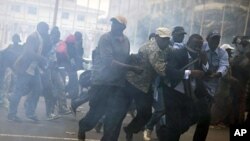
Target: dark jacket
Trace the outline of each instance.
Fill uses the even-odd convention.
[[[191,83],[190,79],[185,80],[183,79],[184,77],[185,69],[181,69],[189,63],[188,49],[184,48],[180,48],[182,49],[173,50],[169,55],[167,59],[166,76],[166,78],[171,85],[170,87],[166,85],[163,88],[164,94],[164,98],[166,113],[167,120],[166,121],[169,127],[167,128],[175,129],[175,132],[179,134],[179,135],[183,133],[188,130],[189,127],[195,123],[198,119],[200,115],[200,113],[198,113],[197,103],[193,100],[193,98],[191,94]],[[174,89],[177,84],[180,84],[178,83],[183,83],[184,89],[185,94],[182,93]],[[194,69],[199,69],[201,65],[200,65],[199,61],[194,64]]]

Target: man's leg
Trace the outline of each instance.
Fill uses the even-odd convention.
[[[203,98],[201,101],[201,104],[199,106],[200,110],[202,110],[201,112],[202,114],[197,124],[195,132],[193,137],[193,141],[205,141],[209,130],[209,127],[211,119],[211,99],[207,98]]]
[[[36,75],[32,77],[30,85],[31,92],[27,97],[25,103],[26,116],[31,119],[35,121],[37,121],[37,117],[35,115],[35,110],[36,110],[39,99],[40,96],[43,89],[42,86],[40,74],[37,73]]]
[[[187,128],[188,127],[184,126],[185,122],[185,114],[186,112],[183,113],[183,107],[187,105],[183,105],[182,102],[185,102],[186,99],[183,98],[183,94],[180,93],[167,86],[164,86],[163,89],[163,93],[165,109],[165,119],[166,125],[159,127],[157,131],[157,135],[159,139],[159,141],[163,141],[167,140],[172,141],[179,141],[179,139],[181,135]]]
[[[108,93],[110,88],[106,86],[92,86],[89,91],[89,92],[91,96],[89,103],[90,108],[85,117],[80,120],[79,123],[78,139],[85,139],[85,132],[86,132],[94,128],[101,117],[105,114],[106,108],[110,94]]]
[[[56,70],[59,72],[56,73],[57,77],[53,77],[57,79],[54,80],[54,84],[56,88],[57,97],[58,111],[59,114],[68,114],[70,112],[67,105],[66,88],[65,75],[66,75],[64,71],[60,70]]]
[[[153,98],[152,93],[147,93],[147,94],[134,87],[134,88],[130,89],[133,91],[132,97],[134,98],[136,105],[137,113],[136,117],[129,123],[129,125],[124,129],[128,131],[126,132],[133,133],[138,133],[145,125],[150,119],[152,114],[152,106]],[[132,85],[131,87],[133,87]]]
[[[67,90],[71,99],[72,100],[76,99],[78,97],[79,93],[79,85],[77,76],[77,72],[72,70],[71,69],[68,73],[69,80],[67,88]]]
[[[76,115],[76,111],[79,106],[89,101],[89,98],[90,96],[88,92],[84,93],[82,93],[79,98],[75,99],[72,101],[71,102],[71,109],[74,115],[75,113]]]
[[[143,136],[144,140],[151,140],[151,134],[153,130],[155,125],[160,122],[160,121],[163,117],[163,116],[165,113],[165,108],[162,91],[162,90],[161,86],[160,88],[154,89],[158,91],[154,92],[155,96],[157,93],[157,98],[154,98],[152,106],[153,106],[154,110],[153,114],[152,114],[151,118],[145,127],[145,129],[143,133]]]
[[[149,121],[146,126],[146,129],[148,129],[152,131],[154,126],[157,124],[164,114],[165,113],[164,102],[162,94],[162,89],[160,88],[158,88],[158,99],[153,101],[153,104],[152,104],[155,111],[154,112],[152,115],[151,119]]]
[[[117,88],[112,88],[114,89],[110,91],[111,95],[108,102],[108,108],[107,106],[106,116],[104,120],[104,133],[102,138],[101,141],[117,141],[120,133],[121,125],[122,127],[122,122],[126,115],[132,100],[129,93],[125,93],[125,92],[124,88],[120,88],[116,87]],[[127,90],[127,87],[126,88]]]
[[[8,117],[10,120],[15,118],[17,113],[17,110],[21,97],[25,95],[29,92],[29,82],[31,78],[31,76],[29,75],[21,74],[23,75],[18,74],[16,77],[16,79],[14,83],[14,90],[12,94],[11,94],[9,99],[10,103],[8,115]]]

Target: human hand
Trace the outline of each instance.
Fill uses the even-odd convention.
[[[137,74],[141,74],[144,70],[140,67],[136,66],[133,66],[132,69],[133,72]]]
[[[215,72],[217,73],[213,73],[207,77],[211,78],[218,78],[222,76],[223,75],[219,72]]]
[[[191,72],[190,76],[191,76],[195,78],[200,78],[204,76],[204,72],[200,70],[191,70]]]

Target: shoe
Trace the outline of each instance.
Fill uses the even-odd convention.
[[[126,141],[133,141],[133,133],[130,133],[127,129],[127,127],[123,127],[124,131],[126,135]]]
[[[64,110],[58,113],[61,115],[68,115],[72,113],[70,110]]]
[[[98,122],[96,126],[95,125],[95,129],[97,133],[101,133],[101,131],[103,124],[102,122]]]
[[[148,129],[147,129],[143,131],[143,139],[146,141],[150,141],[151,139],[151,135],[152,131]]]
[[[23,122],[22,121],[19,117],[15,116],[9,116],[7,117],[9,121],[19,122]]]
[[[47,116],[47,119],[48,121],[53,120],[60,118],[60,116],[59,115],[51,114]]]
[[[40,121],[38,119],[35,115],[31,115],[33,116],[28,116],[26,117],[34,122]]]
[[[85,132],[78,132],[78,140],[81,141],[85,141]]]

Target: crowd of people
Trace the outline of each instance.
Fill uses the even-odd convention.
[[[184,27],[176,26],[171,30],[166,27],[159,27],[150,35],[148,40],[141,46],[136,54],[130,54],[130,45],[129,38],[123,33],[127,25],[127,19],[121,15],[111,18],[111,30],[100,37],[97,47],[92,51],[92,69],[84,72],[78,81],[77,71],[83,69],[82,64],[85,60],[83,58],[82,34],[78,32],[68,36],[64,41],[60,40],[60,32],[58,27],[53,27],[49,33],[49,25],[44,22],[38,23],[37,30],[28,37],[24,45],[19,45],[20,37],[16,33],[12,39],[13,43],[6,49],[1,51],[0,58],[1,63],[0,86],[5,85],[3,81],[6,76],[6,68],[11,72],[11,81],[8,111],[8,120],[20,122],[21,120],[17,115],[17,110],[21,97],[27,95],[24,105],[27,118],[34,121],[38,120],[35,112],[40,95],[45,97],[46,111],[48,120],[58,119],[58,114],[76,113],[78,107],[84,103],[89,102],[89,110],[79,122],[78,139],[84,141],[87,132],[96,127],[100,128],[104,124],[102,141],[118,141],[119,136],[123,121],[129,111],[134,108],[136,112],[131,122],[123,128],[127,141],[133,141],[133,134],[143,131],[143,140],[151,140],[151,133],[155,127],[159,141],[178,141],[181,135],[187,131],[192,125],[197,124],[193,137],[193,141],[205,141],[211,124],[215,125],[222,124],[229,126],[243,124],[250,126],[250,115],[244,116],[250,109],[249,79],[250,71],[250,36],[236,36],[233,40],[234,47],[228,44],[220,45],[221,34],[215,30],[210,31],[204,40],[200,34],[191,34],[186,43],[184,40],[186,33]],[[71,99],[70,106],[67,106],[67,98]]]
[[[8,115],[8,120],[17,121],[22,121],[17,115],[17,111],[21,97],[27,95],[24,106],[27,118],[37,122],[38,119],[35,112],[40,95],[45,97],[47,119],[50,120],[58,118],[58,114],[63,114],[61,115],[72,113],[67,105],[67,95],[73,101],[78,95],[79,88],[78,85],[77,70],[82,69],[82,57],[83,53],[82,40],[82,34],[78,32],[68,36],[64,41],[60,40],[60,32],[58,27],[53,27],[49,34],[49,25],[44,22],[38,23],[36,31],[31,34],[23,45],[20,44],[20,37],[17,33],[12,37],[13,44],[9,45],[6,49],[1,51],[1,90],[3,90],[5,81],[3,80],[10,80],[10,87],[6,88],[5,94],[1,94],[1,99],[7,98],[9,102],[7,106],[9,110]],[[10,79],[5,79],[3,78],[10,75]],[[66,83],[66,77],[67,76],[68,80]],[[59,110],[55,110],[57,106]],[[8,70],[9,73],[4,73]]]

